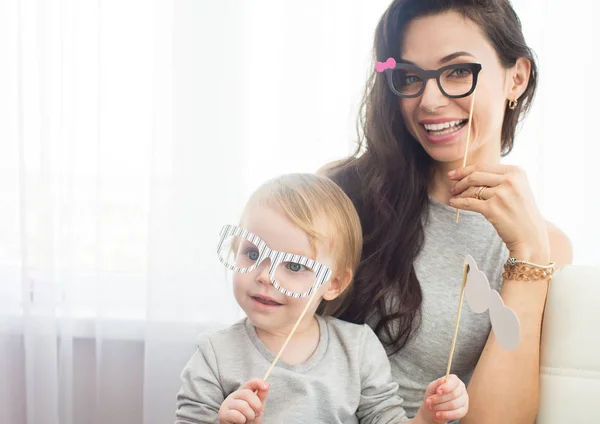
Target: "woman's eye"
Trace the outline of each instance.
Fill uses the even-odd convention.
[[[457,68],[453,70],[451,74],[453,76],[460,77],[464,77],[469,76],[473,73],[472,72],[470,69],[466,68]]]
[[[414,75],[407,75],[409,76],[405,76],[403,81],[403,85],[409,85],[417,83],[420,80],[419,77],[418,77]]]

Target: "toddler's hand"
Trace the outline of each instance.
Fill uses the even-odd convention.
[[[426,422],[434,424],[444,424],[449,421],[461,419],[467,414],[469,401],[467,390],[463,382],[455,375],[449,375],[448,381],[444,382],[445,376],[429,384],[426,391],[424,402],[420,408],[419,413]]]
[[[268,383],[261,379],[252,379],[247,382],[238,390],[230,394],[221,405],[218,416],[220,424],[261,424],[264,407],[269,388]]]

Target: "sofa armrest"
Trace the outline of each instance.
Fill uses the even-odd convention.
[[[536,424],[588,423],[598,418],[598,405],[600,394],[600,267],[584,266],[568,266],[556,273],[550,285],[544,317],[541,346],[540,407]]]

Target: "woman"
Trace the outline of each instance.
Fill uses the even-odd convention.
[[[557,268],[572,261],[572,250],[568,238],[558,229],[545,221],[537,208],[524,172],[516,167],[500,164],[500,158],[512,149],[517,122],[530,106],[536,88],[537,70],[532,53],[525,42],[518,17],[507,0],[394,0],[378,23],[374,46],[375,61],[396,60],[385,72],[373,72],[364,97],[359,149],[350,159],[326,166],[322,170],[342,187],[357,206],[364,232],[363,256],[355,280],[354,288],[344,302],[324,304],[322,310],[353,322],[369,322],[389,351],[394,377],[400,385],[409,415],[415,414],[427,382],[445,373],[454,327],[465,254],[471,254],[510,308],[518,314],[523,335],[516,351],[502,350],[490,329],[489,313],[474,314],[465,305],[451,371],[469,383],[470,411],[460,423],[534,423],[539,395],[539,350],[541,326],[552,260]],[[536,264],[528,269],[521,264],[503,266],[509,257]],[[468,152],[468,166],[462,166],[469,123],[471,136]],[[533,281],[516,281],[515,272],[529,275]],[[455,208],[461,209],[459,221],[455,223]],[[474,98],[472,120],[468,122]]]

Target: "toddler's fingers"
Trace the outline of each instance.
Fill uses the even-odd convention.
[[[257,414],[263,410],[262,402],[259,396],[249,389],[243,389],[235,392],[234,400],[240,400],[246,403],[249,407],[253,409],[254,413]]]
[[[441,404],[458,398],[465,394],[466,390],[463,386],[459,385],[459,386],[455,388],[452,392],[441,395],[436,394],[429,397],[425,400],[427,405],[430,406]]]
[[[230,409],[226,411],[219,413],[219,417],[220,423],[235,424],[245,424],[247,420],[245,416],[240,412],[234,409]]]
[[[261,379],[255,378],[257,379],[252,379],[246,382],[240,389],[240,390],[244,389],[248,389],[252,391],[261,390],[268,390],[269,386],[269,384],[262,379]]]
[[[443,383],[446,377],[442,377],[430,383],[429,384],[426,389],[426,394],[425,396],[426,398],[433,395],[437,392],[438,387]]]
[[[439,386],[436,391],[438,395],[442,395],[446,393],[449,393],[455,390],[462,382],[456,375],[451,374],[450,376],[449,374],[448,380],[444,382],[440,385]],[[445,380],[445,378],[441,380]]]
[[[467,400],[462,397],[458,397],[460,398],[453,399],[445,402],[432,405],[431,410],[436,411],[448,411],[457,410],[465,406]]]
[[[256,394],[261,403],[264,405],[269,392],[269,391],[268,387],[266,390],[259,390]]]
[[[239,411],[243,415],[247,421],[252,421],[256,418],[257,414],[253,408],[245,401],[240,399],[231,399],[229,406],[230,409]]]
[[[469,409],[465,406],[460,408],[456,410],[448,411],[439,411],[435,413],[436,420],[450,421],[463,419]]]

